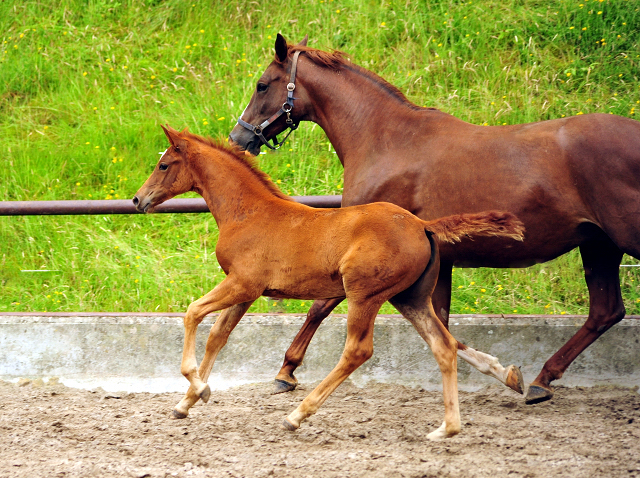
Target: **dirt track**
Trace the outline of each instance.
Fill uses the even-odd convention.
[[[363,389],[344,383],[315,415],[293,433],[279,429],[282,420],[312,388],[308,386],[287,395],[270,396],[271,384],[245,386],[214,394],[208,406],[196,405],[186,420],[172,420],[167,417],[181,394],[115,394],[77,390],[58,385],[32,383],[24,386],[0,382],[0,476],[51,476],[70,477],[105,476],[157,477],[172,476],[243,477],[465,477],[552,477],[640,476],[640,396],[636,390],[609,387],[558,389],[554,401],[527,407],[519,395],[496,386],[476,393],[461,393],[462,434],[442,442],[428,442],[424,436],[442,422],[443,410],[440,394],[380,383]]]

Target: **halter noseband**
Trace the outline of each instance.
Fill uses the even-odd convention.
[[[237,121],[238,124],[251,131],[268,147],[273,150],[279,149],[284,143],[293,130],[298,129],[299,123],[294,123],[291,117],[290,113],[294,105],[294,100],[293,93],[295,89],[295,79],[297,66],[297,62],[300,51],[296,51],[293,57],[291,70],[290,81],[287,85],[287,97],[286,102],[282,105],[281,109],[259,125],[252,125],[239,118]],[[272,146],[263,135],[263,131],[272,123],[283,114],[287,114],[286,123],[290,129],[282,141],[278,142],[277,137],[273,138],[273,144]]]

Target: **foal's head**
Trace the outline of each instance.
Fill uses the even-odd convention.
[[[298,45],[288,44],[282,35],[278,34],[275,43],[275,58],[257,81],[256,87],[249,103],[239,118],[252,126],[261,126],[282,108],[286,108],[287,96],[288,91],[287,87],[290,82],[294,53],[298,50],[314,63],[336,69],[343,61],[343,54],[338,52],[329,53],[307,47],[307,40],[306,36]],[[258,154],[263,143],[258,135],[246,127],[239,124],[234,127],[228,138],[242,148],[254,155]],[[296,75],[293,105],[290,114],[291,121],[296,124],[305,119],[311,107],[310,101],[301,83]],[[286,114],[282,114],[270,124],[263,127],[262,135],[269,141],[288,127]]]
[[[163,153],[152,174],[134,196],[133,202],[139,212],[152,212],[154,207],[177,195],[193,190],[195,184],[193,174],[188,162],[188,156],[191,151],[190,141],[182,134],[167,125],[162,127],[170,143],[170,147]]]

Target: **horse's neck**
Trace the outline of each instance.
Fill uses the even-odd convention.
[[[355,67],[343,67],[338,73],[313,65],[311,75],[306,76],[305,86],[314,100],[314,108],[310,119],[322,127],[346,169],[348,159],[357,159],[367,157],[374,160],[372,153],[388,148],[384,145],[391,140],[397,142],[412,136],[412,128],[418,129],[426,111],[396,96],[374,77],[369,77]],[[299,81],[304,81],[301,73]],[[410,121],[415,115],[416,121]]]
[[[270,200],[278,199],[246,166],[231,158],[224,158],[220,160],[202,160],[194,165],[195,189],[204,199],[216,221],[221,232],[224,227],[231,224],[237,225],[253,214],[259,213]]]

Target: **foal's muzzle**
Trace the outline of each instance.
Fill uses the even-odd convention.
[[[138,212],[144,213],[148,212],[151,206],[151,199],[148,197],[141,201],[137,195],[132,199],[132,201],[135,207]]]

